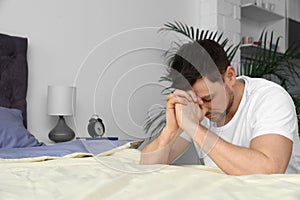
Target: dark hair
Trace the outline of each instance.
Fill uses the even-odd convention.
[[[203,77],[207,77],[210,81],[214,82],[222,80],[224,74],[228,66],[231,66],[226,53],[220,44],[212,40],[205,39],[192,42],[182,45],[177,52],[171,65],[169,76],[173,82],[172,87],[180,89],[186,90],[190,89],[193,84],[199,79]]]

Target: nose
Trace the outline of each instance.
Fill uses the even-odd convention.
[[[200,97],[196,97],[198,98],[198,102],[199,106],[201,109],[204,115],[209,111],[209,105],[208,104],[203,102],[203,101]]]

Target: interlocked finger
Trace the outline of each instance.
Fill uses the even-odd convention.
[[[191,96],[191,97],[194,103],[195,102],[196,103],[198,99],[194,91],[190,90],[186,92]]]
[[[183,97],[177,96],[175,94],[171,94],[167,96],[167,105],[172,105],[174,106],[176,104],[181,104],[185,105],[189,102],[188,101],[187,99]]]
[[[183,91],[183,90],[176,89],[172,94],[175,94],[177,96],[186,98],[188,101],[193,102],[197,102],[197,98],[195,93],[191,90],[187,91]]]

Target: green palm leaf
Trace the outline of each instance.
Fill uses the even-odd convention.
[[[283,55],[278,56],[278,44],[280,39],[278,36],[276,43],[276,44],[273,50],[268,47],[271,47],[273,42],[273,33],[271,33],[269,46],[267,45],[268,33],[263,31],[261,35],[259,40],[259,44],[256,49],[256,51],[252,54],[250,59],[241,66],[241,67],[246,69],[247,70],[243,70],[245,75],[253,77],[262,77],[264,74],[273,72],[277,69],[276,65],[277,66],[284,60],[288,59],[288,58],[285,54]]]
[[[260,36],[258,46],[252,54],[249,59],[243,60],[240,70],[243,74],[252,77],[266,78],[272,81],[279,80],[280,82],[279,84],[285,88],[288,92],[289,86],[295,85],[296,79],[300,80],[300,76],[297,72],[296,69],[298,66],[292,61],[300,58],[300,42],[296,42],[288,48],[285,52],[281,53],[278,49],[280,40],[283,37],[277,37],[275,40],[273,30],[270,35],[267,31],[263,31]],[[297,114],[300,115],[300,97],[299,93],[289,92],[293,99],[296,107]],[[276,40],[275,44],[272,43]]]
[[[169,22],[163,25],[165,26],[158,31],[161,32],[170,31],[182,34],[192,41],[195,41],[205,39],[209,39],[213,40],[217,42],[225,49],[226,46],[229,41],[227,37],[222,41],[221,41],[223,34],[224,33],[220,33],[217,31],[204,30],[200,30],[199,28],[196,28],[196,32],[194,27],[190,26],[190,27],[187,25],[180,22],[175,21],[174,23]],[[230,49],[234,46],[232,45],[225,50],[229,58],[230,63],[232,61],[236,52],[239,48],[240,44],[238,44],[232,49]],[[219,34],[219,35],[218,39],[216,39],[218,34]]]

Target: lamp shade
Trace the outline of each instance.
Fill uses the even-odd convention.
[[[47,97],[48,103],[48,115],[59,116],[70,116],[75,115],[76,95],[76,88],[71,86],[48,86],[48,99]]]

